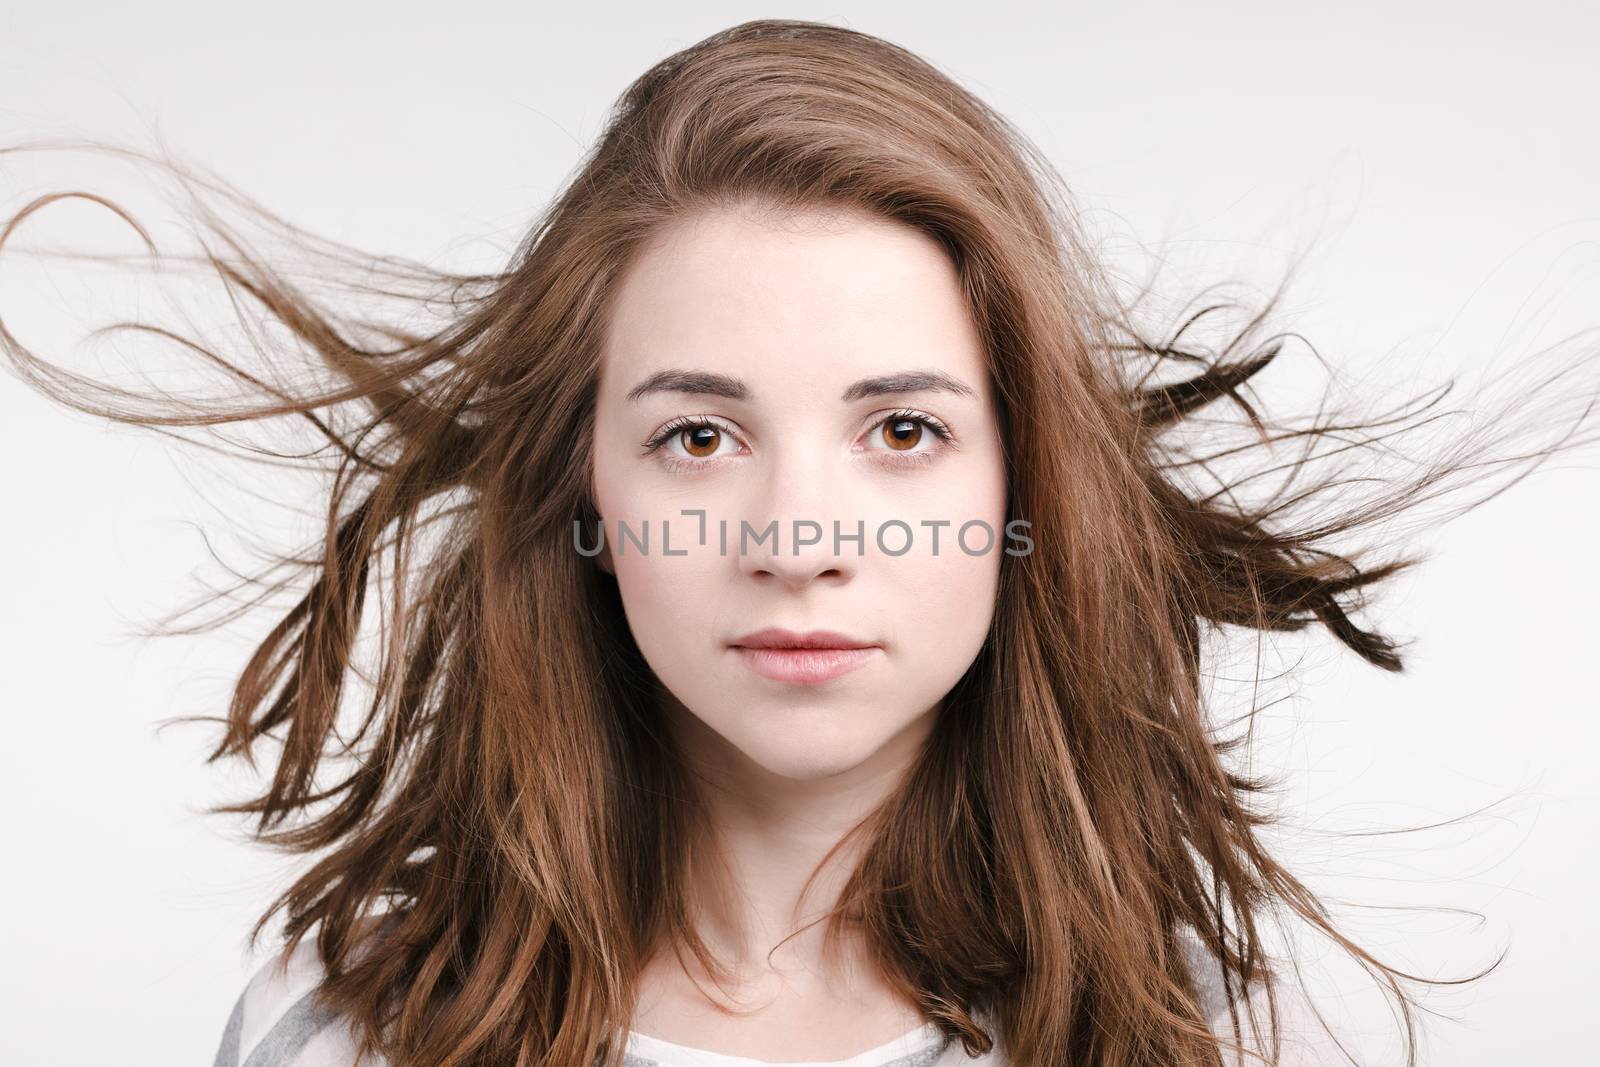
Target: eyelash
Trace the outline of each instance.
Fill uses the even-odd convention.
[[[897,421],[911,421],[919,423],[932,432],[941,443],[941,448],[913,453],[899,453],[888,451],[890,465],[905,468],[923,467],[930,463],[943,448],[955,448],[953,434],[941,421],[923,413],[906,409],[901,409],[886,414],[871,425],[866,432],[871,433],[887,423]],[[662,446],[684,431],[706,427],[737,437],[731,430],[715,419],[705,416],[681,416],[668,422],[644,445],[644,455],[655,454]],[[661,458],[669,470],[678,471],[690,470],[717,463],[716,459],[694,459],[668,455]]]

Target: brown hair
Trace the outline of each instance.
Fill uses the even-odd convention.
[[[1004,559],[993,629],[902,786],[860,830],[871,842],[828,924],[857,923],[888,979],[973,1054],[998,1039],[1015,1064],[1217,1064],[1227,1043],[1207,1027],[1181,938],[1195,934],[1228,976],[1229,999],[1262,982],[1276,1038],[1275,973],[1261,926],[1273,913],[1297,914],[1370,966],[1402,1005],[1411,1062],[1415,1058],[1409,979],[1342,935],[1312,891],[1269,855],[1257,831],[1274,817],[1255,802],[1272,784],[1228,765],[1245,736],[1225,736],[1202,701],[1201,646],[1209,627],[1293,630],[1317,623],[1377,667],[1401,669],[1393,641],[1351,620],[1369,587],[1415,562],[1329,546],[1438,495],[1454,473],[1530,467],[1545,455],[1494,457],[1516,427],[1508,418],[1356,504],[1337,471],[1297,488],[1312,453],[1201,486],[1222,464],[1294,444],[1368,450],[1429,421],[1443,391],[1360,421],[1321,412],[1302,425],[1272,422],[1249,400],[1247,382],[1279,354],[1286,337],[1261,335],[1276,296],[1220,349],[1185,341],[1229,305],[1201,305],[1158,342],[1097,266],[1054,171],[1013,127],[931,65],[883,39],[822,24],[764,19],[727,29],[659,62],[627,89],[596,147],[499,274],[462,276],[345,250],[284,225],[218,181],[184,178],[313,250],[332,271],[366,271],[348,290],[451,310],[442,327],[419,330],[333,310],[207,211],[213,243],[191,261],[264,310],[338,379],[322,388],[274,383],[161,326],[118,324],[186,346],[260,393],[259,404],[159,403],[45,363],[0,326],[0,342],[20,374],[65,405],[158,429],[302,417],[334,452],[325,538],[280,562],[308,585],[243,668],[213,758],[254,756],[262,737],[282,743],[266,791],[220,811],[254,814],[260,841],[320,856],[260,917],[251,942],[282,909],[290,948],[315,928],[327,996],[396,1067],[543,1063],[578,1066],[619,1051],[644,953],[663,938],[714,964],[692,929],[682,860],[698,833],[696,792],[653,719],[660,688],[628,632],[615,581],[572,548],[573,519],[594,520],[587,455],[606,309],[628,259],[666,219],[739,203],[851,206],[897,220],[937,239],[954,260],[987,349],[1007,447],[1010,517],[1029,520],[1034,552]],[[1180,434],[1227,400],[1257,435],[1248,448],[1191,448]],[[379,598],[381,631],[365,675],[358,647],[370,591]],[[341,709],[363,679],[365,703],[353,734],[341,728]],[[1249,503],[1245,489],[1287,470],[1285,484]],[[0,234],[2,241],[55,195],[31,202]]]

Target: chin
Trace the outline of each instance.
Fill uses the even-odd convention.
[[[772,775],[794,781],[817,781],[848,772],[870,761],[889,742],[891,735],[865,736],[858,730],[850,730],[850,724],[833,721],[826,715],[819,715],[806,724],[790,724],[791,728],[776,730],[763,737],[738,739],[735,744],[747,758]]]
[[[846,773],[862,765],[870,757],[870,753],[854,753],[789,751],[784,753],[747,753],[764,771],[776,777],[797,782],[821,781]]]

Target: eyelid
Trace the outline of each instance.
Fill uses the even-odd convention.
[[[644,443],[643,448],[646,455],[651,454],[667,443],[676,435],[685,430],[709,424],[743,444],[741,434],[724,420],[715,415],[683,415],[674,417],[664,424]],[[695,462],[708,462],[703,459],[696,459]]]
[[[943,446],[953,448],[957,447],[948,425],[938,418],[920,410],[908,408],[900,408],[872,416],[867,428],[869,432],[878,428],[889,421],[905,420],[922,422],[932,430]]]

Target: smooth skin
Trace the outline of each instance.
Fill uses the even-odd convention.
[[[702,974],[691,974],[661,945],[642,976],[633,1030],[682,1045],[775,1061],[842,1059],[893,1039],[927,1020],[883,983],[852,940],[841,956],[823,957],[819,923],[770,952],[788,933],[827,911],[860,854],[841,849],[801,900],[802,885],[830,847],[896,788],[928,735],[945,697],[976,657],[991,625],[1005,540],[1006,470],[984,349],[951,258],[934,240],[906,225],[855,211],[777,213],[746,205],[684,216],[657,231],[620,279],[602,354],[591,477],[607,545],[595,562],[615,575],[633,637],[670,696],[663,721],[704,782],[714,841],[731,893],[704,895],[695,922],[711,951],[741,976],[725,1012]],[[755,673],[730,643],[764,627],[835,630],[880,646],[858,670],[823,683],[777,682]],[[655,375],[679,371],[716,374],[742,385],[742,397],[665,387],[629,396]],[[951,386],[848,392],[856,382],[914,373]],[[889,555],[875,541],[880,524],[897,518],[913,530],[908,552]],[[741,518],[757,531],[778,519],[780,542],[738,546]],[[820,523],[821,543],[797,548],[789,534],[796,519]],[[649,519],[649,552],[615,542],[620,520],[638,532]],[[847,535],[864,522],[864,544],[832,542],[833,519]],[[973,518],[987,523],[994,540],[972,527],[962,552],[955,532]],[[699,521],[681,509],[706,510],[706,545],[698,545]],[[895,527],[883,535],[891,552],[907,542]],[[670,521],[672,552],[662,552],[661,521]],[[728,522],[728,552],[719,548],[718,521]]]

